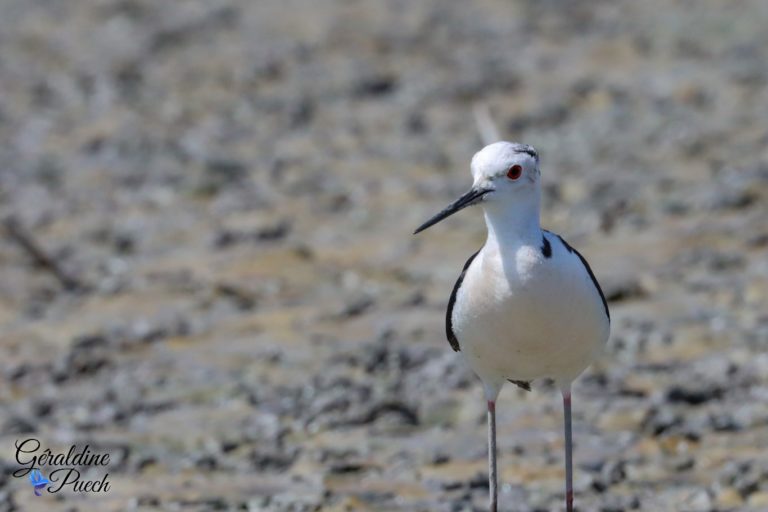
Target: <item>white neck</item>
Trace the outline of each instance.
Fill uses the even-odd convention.
[[[540,190],[538,186],[533,193],[521,194],[504,202],[490,202],[483,204],[484,213],[488,232],[487,245],[495,246],[502,250],[514,248],[527,243],[540,244],[542,235],[540,224]]]

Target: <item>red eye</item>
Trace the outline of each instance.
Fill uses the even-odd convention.
[[[523,170],[521,165],[516,164],[509,168],[507,172],[507,176],[509,179],[516,180],[520,178],[522,174],[522,170]]]

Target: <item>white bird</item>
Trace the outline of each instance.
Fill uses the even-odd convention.
[[[602,291],[587,261],[560,236],[540,227],[541,179],[538,154],[531,145],[496,141],[474,155],[471,164],[473,184],[469,191],[417,229],[415,234],[469,206],[479,204],[483,207],[488,237],[482,248],[467,261],[450,295],[446,318],[447,337],[452,348],[459,351],[482,382],[488,407],[490,511],[497,511],[497,478],[495,402],[504,383],[510,381],[528,391],[532,380],[545,378],[554,380],[562,394],[564,411],[566,506],[568,512],[573,510],[571,408],[571,383],[591,364],[607,341],[610,330],[610,314]]]

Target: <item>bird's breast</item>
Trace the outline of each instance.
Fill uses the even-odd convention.
[[[574,378],[588,365],[607,337],[607,321],[603,317],[601,302],[585,271],[563,253],[559,259],[544,257],[537,246],[522,246],[510,254],[484,249],[468,269],[458,294],[452,317],[454,331],[470,364],[478,374],[497,374],[503,377],[524,380],[547,377],[554,378]]]

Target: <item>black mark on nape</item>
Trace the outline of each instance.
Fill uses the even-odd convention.
[[[449,343],[453,350],[457,352],[460,351],[460,344],[453,330],[452,323],[452,313],[455,303],[458,291],[461,286],[467,270],[474,259],[480,251],[478,249],[466,262],[455,284],[450,296],[446,314],[446,332]]]
[[[550,242],[547,239],[545,235],[543,235],[542,242],[541,251],[544,257],[547,258],[551,258],[552,254],[552,250]]]
[[[521,144],[515,146],[513,150],[518,153],[525,153],[538,160],[538,155],[534,148],[528,145]]]

